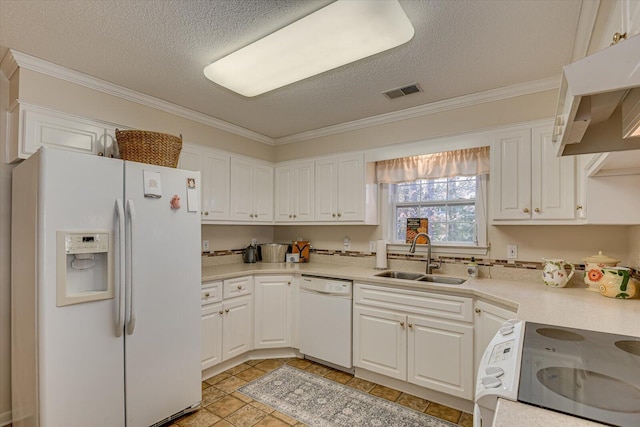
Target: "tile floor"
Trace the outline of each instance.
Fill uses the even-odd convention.
[[[198,411],[178,419],[167,427],[301,427],[305,425],[285,415],[236,391],[241,386],[285,364],[307,371],[371,394],[465,427],[472,427],[472,415],[395,390],[390,388],[357,378],[352,375],[303,359],[302,358],[254,360],[241,364],[202,382],[202,408]]]

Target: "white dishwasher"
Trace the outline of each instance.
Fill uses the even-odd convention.
[[[309,276],[302,276],[299,295],[299,349],[306,357],[319,360],[346,369],[352,369],[352,281]]]

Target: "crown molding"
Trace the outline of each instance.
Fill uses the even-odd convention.
[[[4,76],[5,78],[10,79],[15,72],[18,68],[18,65],[11,51],[7,49],[3,54],[2,50],[5,49],[0,47],[0,71]]]
[[[12,56],[19,67],[31,70],[92,89],[181,117],[262,143],[269,145],[274,145],[274,139],[247,129],[207,115],[166,101],[152,96],[148,95],[72,70],[11,49],[6,56]]]
[[[500,100],[559,88],[560,75],[522,84],[515,85],[444,100],[395,112],[387,113],[332,126],[322,128],[275,139],[275,145],[283,145],[341,133],[394,122],[428,115],[454,109],[467,107],[488,102]]]

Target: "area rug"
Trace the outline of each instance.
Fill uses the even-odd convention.
[[[319,427],[353,427],[357,426],[414,427],[452,427],[456,425],[451,423],[414,410],[290,366],[285,365],[239,388],[238,391],[291,417],[310,426]]]

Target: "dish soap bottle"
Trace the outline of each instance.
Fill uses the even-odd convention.
[[[479,277],[478,276],[478,265],[475,261],[475,257],[471,257],[471,261],[467,266],[467,272],[468,276],[475,278]]]

